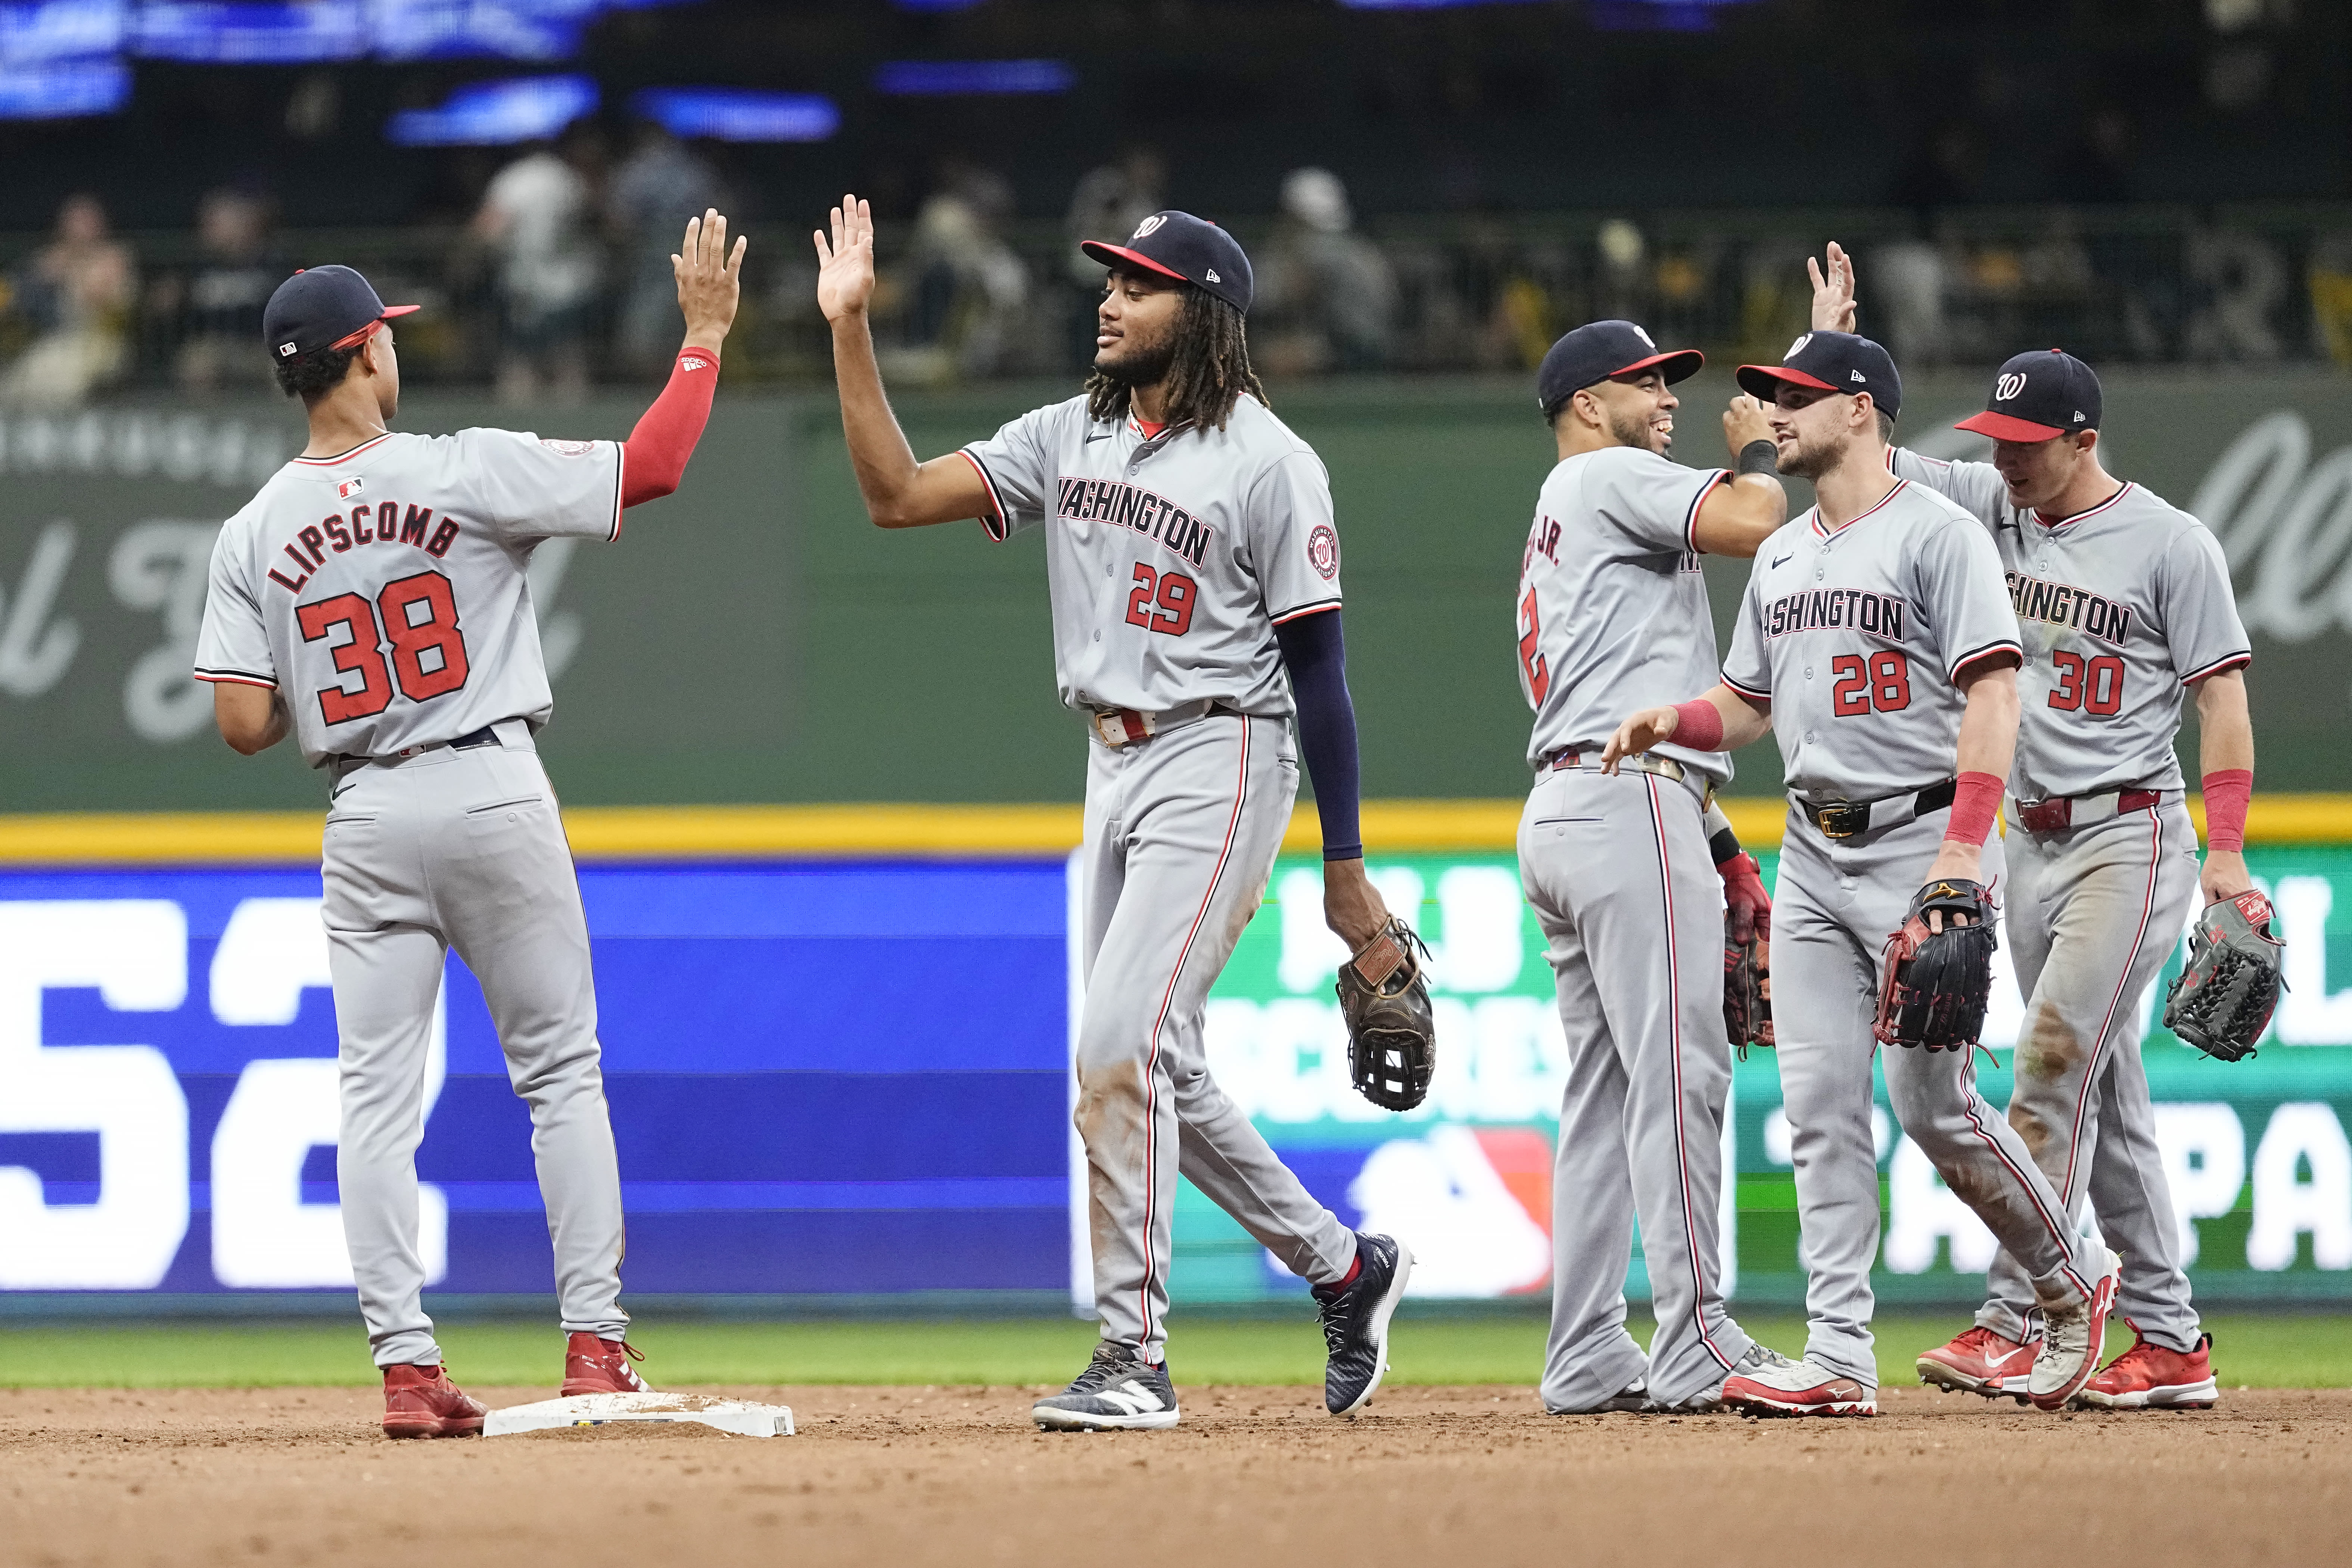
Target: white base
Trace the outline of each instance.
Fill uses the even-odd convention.
[[[495,1410],[488,1414],[482,1432],[485,1437],[557,1428],[619,1423],[697,1423],[737,1435],[760,1437],[793,1435],[793,1412],[786,1406],[699,1395],[649,1392],[578,1395]]]

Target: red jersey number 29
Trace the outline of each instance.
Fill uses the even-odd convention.
[[[451,584],[445,575],[428,571],[386,584],[373,605],[357,594],[344,594],[298,607],[297,623],[306,643],[330,638],[341,630],[347,639],[331,647],[332,666],[340,674],[359,673],[362,684],[355,691],[338,682],[316,693],[325,722],[333,725],[381,713],[391,704],[395,680],[400,693],[420,702],[463,688],[469,675],[469,664]]]
[[[1192,578],[1176,572],[1160,573],[1147,563],[1136,563],[1133,567],[1133,589],[1129,595],[1126,620],[1130,624],[1167,635],[1181,636],[1189,630],[1197,601],[1197,584]]]

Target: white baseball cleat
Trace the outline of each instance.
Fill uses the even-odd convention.
[[[1778,1365],[1766,1365],[1727,1377],[1720,1397],[1724,1405],[1759,1416],[1874,1416],[1877,1413],[1875,1388],[1807,1360]]]
[[[2058,1411],[2083,1391],[2097,1373],[2104,1350],[2104,1333],[2119,1282],[2120,1258],[2115,1251],[2103,1249],[2104,1269],[2094,1284],[2089,1299],[2066,1307],[2043,1308],[2046,1333],[2029,1378],[2029,1395],[2032,1405],[2045,1411]]]

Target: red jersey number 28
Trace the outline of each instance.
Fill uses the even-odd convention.
[[[468,678],[469,665],[451,583],[438,572],[426,572],[386,584],[373,605],[357,594],[346,594],[298,607],[297,623],[306,643],[330,638],[341,628],[348,638],[331,648],[332,666],[340,674],[359,673],[362,683],[356,691],[337,683],[317,692],[323,719],[330,726],[382,713],[391,703],[395,681],[401,693],[419,702],[461,689]],[[383,646],[388,643],[391,656],[387,666]]]

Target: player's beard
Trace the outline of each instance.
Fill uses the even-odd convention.
[[[1844,452],[1846,444],[1843,440],[1834,440],[1810,446],[1801,435],[1794,450],[1783,452],[1778,457],[1776,466],[1780,474],[1813,481],[1837,466]]]
[[[1671,448],[1671,433],[1661,434],[1654,427],[1654,414],[1636,414],[1611,411],[1610,428],[1612,439],[1622,446],[1650,450],[1664,456]]]
[[[1114,361],[1098,354],[1094,368],[1110,380],[1131,388],[1155,385],[1165,379],[1172,364],[1175,350],[1174,333],[1171,330],[1158,342],[1140,347],[1133,346],[1132,338],[1125,340],[1126,352]]]

